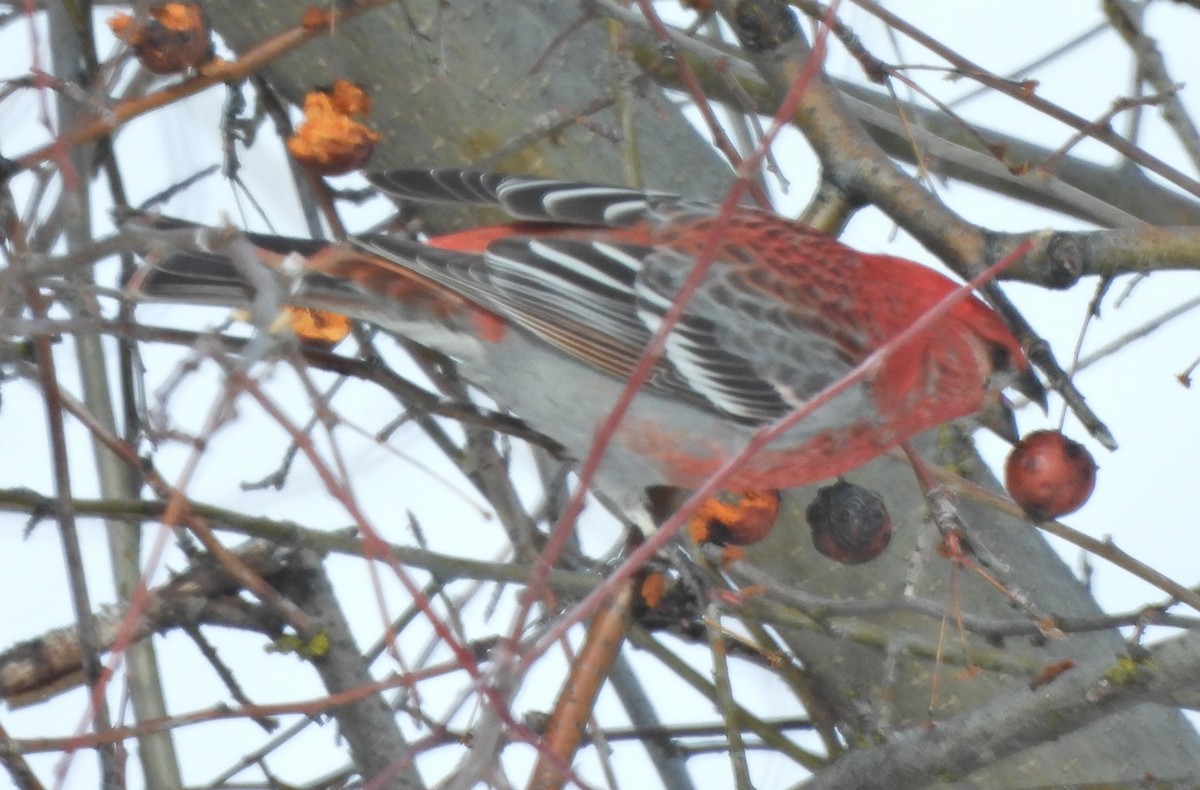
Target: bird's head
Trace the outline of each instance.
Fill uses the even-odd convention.
[[[997,313],[975,298],[969,298],[955,306],[952,314],[970,341],[978,359],[980,370],[985,373],[987,388],[997,390],[1012,387],[1045,410],[1047,406],[1047,392],[1034,372],[1021,344]]]
[[[973,294],[958,302],[931,328],[927,337],[917,343],[909,354],[929,353],[932,347],[957,348],[961,354],[964,340],[976,361],[976,369],[989,393],[988,400],[997,400],[999,391],[1010,386],[1046,409],[1046,391],[1032,370],[1021,343],[998,314]],[[908,260],[886,256],[865,256],[879,268],[874,273],[874,283],[903,283],[903,295],[893,295],[885,302],[886,308],[877,313],[886,335],[897,334],[910,326],[918,317],[931,310],[955,292],[961,286],[936,271]],[[901,366],[911,364],[902,353],[895,363]],[[945,356],[951,360],[959,355],[952,353]],[[958,356],[960,365],[967,361]]]
[[[998,315],[980,301],[972,297],[957,305],[952,313],[959,323],[977,358],[980,371],[984,373],[987,392],[982,406],[977,415],[979,422],[1010,443],[1015,443],[1019,436],[1012,408],[1000,390],[1010,387],[1021,393],[1045,411],[1047,407],[1047,393],[1031,366],[1021,344]]]

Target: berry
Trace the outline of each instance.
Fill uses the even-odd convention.
[[[362,120],[371,109],[370,99],[359,86],[346,80],[337,80],[332,87],[311,91],[305,97],[303,121],[298,124],[295,133],[287,141],[287,149],[299,164],[315,174],[326,176],[340,175],[362,167],[370,158],[380,135]]]
[[[822,487],[806,511],[806,517],[811,529],[814,546],[823,555],[843,564],[854,565],[865,563],[881,555],[889,545],[891,534],[891,523],[883,501],[877,494],[863,487],[840,479],[833,485]]]
[[[1005,486],[1011,496],[1036,522],[1056,518],[1076,511],[1086,502],[1094,489],[1097,467],[1087,448],[1056,431],[1043,430],[1029,434],[1016,445],[1007,460],[1005,467]]]
[[[694,540],[699,543],[709,542],[719,546],[743,546],[755,544],[766,538],[774,527],[780,504],[779,491],[738,490],[719,492],[705,502],[691,519],[689,530]]]
[[[173,74],[200,67],[212,60],[213,50],[209,25],[201,6],[195,3],[167,3],[150,6],[145,22],[140,22],[125,14],[116,14],[108,23],[115,36],[132,47],[140,63],[148,70],[157,74]]]

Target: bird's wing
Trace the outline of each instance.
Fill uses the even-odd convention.
[[[662,259],[672,254],[658,247],[575,238],[547,237],[512,237],[493,242],[483,256],[440,249],[388,236],[365,236],[353,240],[363,250],[399,263],[495,312],[561,350],[619,378],[628,377],[670,305],[674,292],[659,291],[644,278],[645,268],[660,269]],[[748,426],[763,423],[787,413],[797,403],[795,394],[762,372],[785,363],[761,364],[771,349],[753,346],[754,330],[729,337],[717,326],[709,304],[711,297],[701,295],[700,300],[689,305],[667,341],[664,356],[645,386],[649,390],[714,410]],[[782,340],[785,327],[759,329],[768,344],[787,352],[804,343]],[[681,271],[695,262],[690,259],[668,268]],[[812,349],[810,357],[823,351]]]
[[[421,273],[492,309],[555,346],[619,377],[627,377],[660,323],[664,305],[639,279],[644,261],[662,252],[654,246],[547,237],[512,237],[491,241],[483,257],[435,250],[387,237],[355,240],[365,249],[397,260],[418,262]],[[494,205],[520,221],[591,227],[627,227],[640,223],[654,226],[716,216],[717,210],[713,204],[686,200],[672,194],[573,182],[448,169],[367,173],[367,180],[391,196],[406,200]],[[701,404],[746,424],[762,423],[786,413],[794,399],[766,378],[741,356],[739,344],[724,342],[704,312],[690,307],[666,345],[665,358],[646,386],[654,391]]]
[[[674,194],[543,178],[524,177],[470,170],[435,169],[379,171],[365,173],[369,182],[393,198],[422,202],[437,202],[495,206],[517,220],[583,226],[623,227],[634,224],[664,210],[677,211],[687,208],[711,212],[711,206],[686,200]]]
[[[652,335],[637,315],[633,289],[641,256],[649,250],[635,245],[607,244],[564,238],[514,237],[494,241],[483,255],[440,248],[387,235],[367,235],[351,239],[358,248],[417,273],[522,327],[560,350],[618,378],[628,377]],[[655,371],[649,386],[695,401],[698,397],[681,386],[668,368]]]

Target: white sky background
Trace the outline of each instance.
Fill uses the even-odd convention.
[[[1195,457],[1200,438],[1199,393],[1181,387],[1175,378],[1200,352],[1200,317],[1193,313],[1079,376],[1077,383],[1122,446],[1112,454],[1087,439],[1075,420],[1067,419],[1066,433],[1088,444],[1101,467],[1098,487],[1088,506],[1065,522],[1093,536],[1111,535],[1120,547],[1183,584],[1195,584],[1200,514]],[[405,508],[424,524],[431,548],[492,560],[505,543],[496,524],[479,523],[475,496],[455,494],[440,480],[343,431],[337,438],[354,473],[353,486],[378,527],[389,539],[407,540]],[[944,1],[895,5],[919,28],[1002,76],[1099,23],[1098,3],[966,3]],[[246,420],[216,436],[188,493],[198,500],[331,528],[349,526],[350,519],[322,492],[311,467],[300,461],[282,492],[240,492],[239,483],[273,473],[289,440],[243,400]],[[0,647],[73,622],[56,528],[45,521],[26,539],[24,518],[0,514]],[[124,173],[134,203],[221,159],[218,121],[225,90],[218,89],[126,126],[117,140],[122,164],[147,163],[143,171]],[[1048,66],[1021,76],[1039,80],[1039,94],[1086,118],[1097,117],[1130,88],[1130,55],[1113,33],[1106,33]],[[46,494],[52,491],[41,397],[27,382],[4,385],[0,416],[0,487],[28,486]],[[296,659],[264,656],[262,638],[224,633],[212,638],[258,703],[304,699],[322,695],[309,669]],[[1085,354],[1200,292],[1200,275],[1159,273],[1139,284],[1119,310],[1113,307],[1128,281],[1115,283],[1084,343]],[[1158,1],[1146,20],[1191,111],[1200,118],[1199,12]],[[1015,285],[1005,287],[1063,362],[1068,361],[1096,281],[1090,280],[1068,294]],[[202,783],[263,738],[250,722],[224,722],[176,731],[187,782]],[[204,708],[227,696],[189,642],[177,635],[161,641],[168,701],[175,712]],[[281,233],[306,233],[289,190],[276,186],[284,161],[272,134],[265,131],[252,152],[242,154],[243,178]],[[1074,220],[1005,201],[976,189],[949,182],[936,188],[966,218],[998,230],[1082,227]],[[987,95],[960,108],[963,114],[989,127],[1007,129],[1054,149],[1072,132],[1002,97]],[[281,778],[295,781],[341,765],[334,726],[310,727],[297,745],[268,760]],[[15,738],[69,734],[84,712],[83,694],[72,693],[32,710],[0,711],[0,721]],[[362,644],[374,642],[382,619],[360,560],[331,562],[344,607],[353,612]],[[865,251],[893,253],[936,265],[930,254],[870,209],[856,217],[843,240]],[[0,153],[12,157],[31,149],[43,136],[34,95],[26,90],[0,103]],[[1093,582],[1098,600],[1110,612],[1162,601],[1162,593],[1099,561]],[[216,177],[171,202],[168,211],[204,222],[238,210],[232,190]],[[872,52],[887,61],[915,64],[935,62],[908,41],[895,46],[869,15],[847,6],[841,14]],[[816,170],[809,151],[786,135],[775,151],[792,187],[780,210],[796,212],[812,191]],[[94,604],[113,600],[101,526],[85,521],[81,527]],[[372,432],[396,411],[393,401],[368,388],[355,388],[354,401],[339,398],[334,405]],[[23,76],[31,65],[29,24],[20,21],[0,31],[5,76]],[[774,717],[798,712],[765,675],[739,688],[743,701]],[[1163,123],[1150,111],[1139,143],[1193,176]],[[146,323],[205,325],[221,319],[219,312],[148,306],[139,315]],[[308,400],[287,371],[279,369],[270,390],[299,421],[308,418]],[[192,411],[199,427],[217,385],[193,379],[175,404],[174,416]],[[73,477],[80,497],[96,493],[81,428],[68,420],[71,441],[79,451]],[[391,446],[449,473],[446,463],[422,451],[419,433],[411,426],[395,435]],[[768,788],[800,778],[791,766],[756,763],[755,781]],[[713,788],[729,784],[724,758],[693,763],[693,775]],[[95,758],[86,753],[76,759],[66,786],[95,787]],[[180,357],[177,349],[148,349],[152,380],[161,381]],[[188,453],[181,447],[163,447],[155,455],[156,466],[171,480]],[[857,64],[835,45],[827,63],[831,72],[861,81]],[[1019,417],[1022,432],[1056,424],[1062,406],[1055,400],[1049,418],[1029,409]],[[919,72],[914,76],[946,100],[971,88]],[[523,694],[515,710],[547,709],[553,684]],[[383,571],[392,616],[406,605],[388,571]],[[1105,163],[1116,157],[1090,141],[1073,150]],[[671,721],[710,720],[712,711],[664,711]],[[980,443],[993,464],[1003,461],[1004,445],[985,436]],[[59,376],[74,385],[73,359],[62,343]],[[152,576],[159,583],[184,563],[172,555]],[[624,750],[627,770],[640,771],[640,750]],[[362,228],[385,212],[378,203],[356,221]],[[1061,543],[1064,558],[1077,568],[1079,550]],[[506,629],[510,620],[504,610],[491,621],[493,629]],[[45,781],[52,760],[32,758]],[[589,758],[582,761],[584,774],[600,781]],[[515,746],[511,759],[529,759],[531,750]],[[617,534],[605,526],[597,551]],[[707,674],[707,657],[697,654],[696,667]],[[426,757],[433,762],[451,758],[447,750]],[[250,663],[265,675],[240,674]],[[110,697],[115,711],[120,683]],[[616,710],[609,696],[602,709]]]

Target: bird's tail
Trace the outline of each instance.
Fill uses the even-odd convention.
[[[271,289],[273,309],[286,305],[337,313],[374,324],[454,356],[463,356],[470,316],[464,317],[464,300],[420,272],[420,266],[399,262],[394,249],[390,261],[368,253],[359,245],[221,230],[174,219],[127,212],[120,221],[141,223],[149,232],[162,234],[153,245],[159,251],[145,256],[149,262],[121,284],[132,299],[251,308],[264,289]],[[422,246],[413,242],[411,249],[414,255]]]
[[[146,256],[154,262],[134,272],[120,284],[136,296],[158,300],[230,306],[245,304],[253,298],[255,290],[245,266],[239,267],[232,258],[240,250],[232,241],[235,233],[170,217],[159,216],[128,209],[117,213],[116,220],[121,226],[135,223],[160,236],[161,241],[146,246],[155,248],[155,254]],[[247,266],[263,264],[276,269],[289,254],[309,257],[328,246],[328,242],[255,233],[237,233],[248,244],[240,249],[245,254]]]

